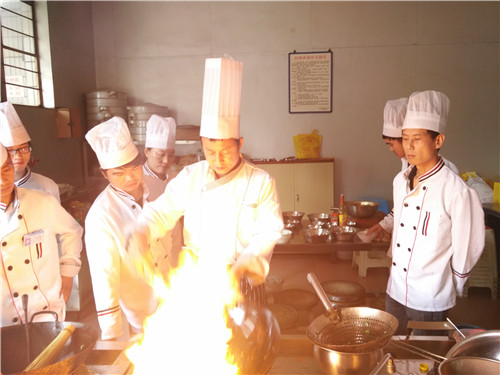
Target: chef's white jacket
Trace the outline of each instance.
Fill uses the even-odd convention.
[[[108,185],[100,194],[93,203],[86,217],[85,224],[85,241],[98,319],[101,330],[101,336],[102,340],[120,337],[123,333],[121,315],[122,311],[130,324],[136,328],[142,328],[145,318],[154,313],[157,307],[157,300],[151,287],[127,260],[128,256],[125,247],[126,238],[125,234],[126,228],[135,222],[142,211],[141,206],[127,193]],[[148,204],[144,198],[144,205]]]
[[[149,228],[154,239],[160,237],[164,232],[172,227],[180,216],[184,215],[184,242],[187,248],[198,254],[211,254],[224,257],[230,265],[239,259],[251,259],[247,266],[263,280],[269,272],[269,263],[275,244],[280,237],[283,224],[277,191],[274,179],[266,172],[242,160],[241,164],[233,171],[219,179],[216,178],[207,161],[201,161],[185,167],[167,186],[165,192],[146,208],[142,220]]]
[[[28,294],[28,321],[35,312],[48,310],[57,312],[60,321],[65,319],[65,306],[64,297],[60,294],[62,281],[60,276],[75,277],[81,268],[80,254],[82,249],[82,239],[83,229],[69,213],[49,193],[15,187],[15,198],[8,207],[0,210],[0,221],[2,289],[2,309],[1,314],[2,326],[24,323],[24,312],[22,304],[22,294]],[[36,316],[34,321],[52,321],[54,316],[47,314]]]
[[[417,185],[411,191],[409,182],[412,176],[413,165],[396,176],[393,183],[394,191],[394,229],[392,239],[392,266],[387,288],[387,294],[400,303],[413,309],[424,311],[444,311],[454,306],[456,302],[456,296],[462,294],[464,285],[473,267],[479,258],[484,247],[485,232],[484,213],[476,192],[472,189],[440,159],[436,166],[420,177]]]
[[[175,227],[159,240],[161,242],[161,246],[156,246],[153,248],[152,257],[153,264],[158,273],[162,275],[165,279],[173,265],[171,261],[172,257],[176,259],[181,250],[183,242],[182,235],[182,226],[180,222],[178,222]],[[167,176],[166,180],[161,180],[148,166],[146,162],[143,166],[143,181],[149,191],[146,199],[150,202],[154,200],[164,192],[165,188],[172,178],[171,174]]]
[[[379,223],[386,232],[392,233],[393,228],[394,224],[394,219],[393,212],[391,209],[391,212],[382,219]],[[459,175],[459,171],[455,164],[448,160],[444,158],[442,158],[443,161],[445,165],[449,167],[452,171],[458,175]],[[409,167],[409,163],[405,157],[403,157],[402,159],[401,157],[402,165],[402,171],[404,171]]]
[[[22,177],[18,180],[14,182],[16,186],[28,189],[35,190],[43,191],[47,192],[56,198],[60,203],[60,194],[58,185],[51,179],[45,176],[33,172],[27,167],[27,173]]]

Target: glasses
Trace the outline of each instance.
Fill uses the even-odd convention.
[[[31,152],[32,151],[32,147],[31,146],[28,146],[24,147],[16,149],[9,149],[7,150],[11,156],[15,156],[17,153],[22,154],[27,154]]]

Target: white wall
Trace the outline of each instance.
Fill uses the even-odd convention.
[[[400,169],[400,162],[386,148],[381,138],[383,108],[387,100],[411,95],[412,91],[430,89],[442,91],[451,98],[451,110],[443,153],[463,171],[475,170],[484,177],[500,180],[499,63],[499,2],[157,2],[119,1],[92,3],[97,83],[97,89],[110,88],[126,92],[131,105],[147,102],[169,106],[178,124],[199,124],[200,119],[205,58],[221,56],[226,53],[244,62],[241,125],[241,132],[245,139],[243,152],[253,158],[282,158],[294,155],[292,135],[318,129],[323,138],[321,156],[335,158],[335,192],[345,192],[347,200],[368,196],[391,199],[393,177]],[[333,112],[325,114],[288,114],[288,52],[316,51],[333,50]]]

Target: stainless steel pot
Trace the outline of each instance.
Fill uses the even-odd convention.
[[[477,357],[486,358],[498,361],[500,361],[500,330],[490,330],[492,331],[487,331],[471,336],[464,340],[456,344],[450,349],[446,355],[447,358],[462,357]]]
[[[450,358],[445,360],[439,365],[438,370],[439,375],[496,375],[500,374],[500,362],[491,359],[476,357],[456,357],[454,358]]]
[[[335,375],[367,375],[374,368],[384,355],[382,348],[372,351],[364,353],[346,353],[330,350],[313,343],[313,351],[314,357],[322,372],[326,374]]]

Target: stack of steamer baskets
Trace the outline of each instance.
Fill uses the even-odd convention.
[[[87,117],[88,129],[89,129],[115,116],[119,116],[125,120],[127,119],[127,94],[107,89],[103,90],[86,93],[87,111]]]
[[[163,117],[168,117],[168,107],[151,104],[143,104],[145,105],[133,106],[127,106],[128,114],[128,120],[130,132],[132,138],[136,144],[144,144],[146,137],[146,126],[147,122],[153,114]]]

